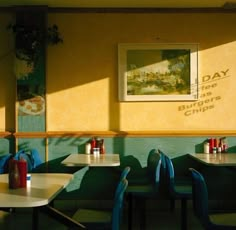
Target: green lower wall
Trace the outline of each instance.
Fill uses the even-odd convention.
[[[48,138],[48,161],[36,170],[39,172],[59,172],[74,173],[74,179],[61,194],[58,199],[81,199],[85,200],[100,199],[110,199],[116,183],[119,177],[120,170],[126,165],[131,165],[131,176],[132,170],[139,169],[146,166],[146,162],[149,151],[154,148],[160,149],[172,158],[174,165],[177,178],[185,178],[189,177],[188,167],[193,167],[201,171],[205,176],[208,186],[210,199],[216,199],[235,200],[236,186],[235,180],[236,172],[236,167],[216,167],[203,165],[189,157],[188,153],[203,152],[203,143],[207,137],[163,137],[143,138],[123,137],[105,138],[106,154],[115,153],[119,153],[121,158],[121,167],[93,168],[82,168],[62,166],[60,163],[67,155],[73,153],[84,152],[85,144],[88,138],[68,137],[61,138]],[[26,148],[37,148],[39,151],[43,160],[45,161],[45,139],[39,139],[35,138],[29,139],[19,139],[19,146]],[[13,141],[8,139],[0,139],[0,155],[10,151]],[[236,137],[228,137],[229,152],[236,153]]]

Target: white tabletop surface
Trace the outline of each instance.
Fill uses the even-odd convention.
[[[11,189],[8,188],[8,174],[0,174],[0,207],[9,207],[13,208],[22,207],[20,208],[29,207],[36,207],[43,206],[48,204],[62,191],[64,187],[66,187],[71,180],[72,180],[73,176],[72,174],[38,173],[31,173],[31,181],[30,185],[25,188]]]
[[[189,155],[195,159],[198,160],[203,163],[211,165],[220,166],[236,166],[236,153],[218,153],[214,154],[212,153],[208,154],[202,153],[194,153]]]
[[[67,166],[82,166],[101,167],[106,167],[119,166],[120,164],[120,159],[119,154],[101,154],[97,156],[95,156],[92,154],[81,154],[75,153],[77,154],[70,154],[67,158],[62,161],[62,165],[63,164]]]

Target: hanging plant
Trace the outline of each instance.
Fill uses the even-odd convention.
[[[43,28],[38,27],[40,26],[33,25],[32,25],[11,24],[7,26],[7,29],[12,31],[14,33],[16,42],[15,45],[15,52],[16,58],[23,61],[27,63],[27,65],[31,67],[35,65],[37,62],[39,58],[41,49],[46,44],[53,45],[64,42],[58,30],[58,26],[56,25],[47,28],[47,31],[44,31]]]

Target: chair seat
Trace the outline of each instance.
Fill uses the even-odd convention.
[[[151,181],[149,177],[148,178],[147,169],[146,167],[144,168],[142,168],[135,171],[133,171],[133,168],[127,176],[127,180],[129,181],[129,185],[143,184],[147,184],[151,183]],[[116,174],[120,175],[123,170],[119,169],[117,174],[117,170],[115,171],[115,175]]]
[[[157,193],[152,185],[148,185],[148,184],[146,185],[134,185],[128,186],[127,191],[126,189],[126,193],[133,196],[133,197],[135,196],[140,197],[144,197],[148,198],[149,197],[153,197],[153,198],[159,194]]]
[[[75,214],[74,214],[72,218],[79,222],[83,224],[90,224],[94,223],[98,224],[100,223],[102,224],[107,223],[109,226],[111,222],[111,220],[112,212],[108,211],[94,210],[82,209],[78,209]]]
[[[147,173],[141,175],[139,174],[135,174],[131,177],[128,177],[129,182],[130,180],[129,185],[146,185],[151,183],[151,182],[150,178],[147,177]]]
[[[216,214],[211,214],[209,215],[210,221],[214,223],[214,224],[228,226],[235,226],[235,230],[236,228],[236,213],[218,213]]]
[[[114,193],[113,204],[111,210],[108,211],[99,209],[99,210],[94,208],[92,209],[78,209],[73,216],[72,219],[82,224],[88,229],[94,230],[95,229],[102,229],[102,230],[106,229],[119,230],[122,219],[123,209],[123,202],[125,190],[126,190],[128,186],[128,182],[126,178],[130,170],[130,167],[126,167],[123,171],[120,176],[119,182]]]
[[[192,186],[190,185],[177,185],[179,184],[175,185],[175,197],[178,198],[182,198],[191,199],[192,197]]]

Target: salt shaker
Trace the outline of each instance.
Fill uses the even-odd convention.
[[[204,145],[204,153],[209,154],[210,152],[210,147],[209,142],[205,142]]]
[[[85,145],[85,152],[86,154],[90,154],[91,152],[91,143],[89,142],[88,141]]]

